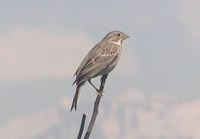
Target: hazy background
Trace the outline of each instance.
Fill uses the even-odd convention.
[[[113,30],[120,30],[132,36],[123,43],[123,53],[118,66],[108,77],[104,95],[101,102],[100,111],[97,121],[90,138],[101,139],[200,139],[200,71],[200,11],[199,7],[200,3],[198,0],[170,0],[166,1],[156,0],[141,0],[109,1],[105,0],[97,1],[87,0],[83,1],[57,0],[45,0],[41,1],[37,0],[0,0],[0,105],[0,139],[72,139],[76,138],[81,118],[83,112],[87,113],[89,119],[93,106],[96,95],[94,90],[91,86],[86,85],[81,95],[78,107],[78,111],[70,113],[69,110],[74,92],[76,87],[71,85],[74,79],[73,75],[77,67],[83,58],[92,47],[103,38],[106,33]],[[99,79],[95,79],[95,83],[98,84]]]

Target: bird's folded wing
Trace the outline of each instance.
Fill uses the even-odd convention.
[[[80,64],[76,71],[74,75],[78,75],[83,67],[86,65],[87,65],[87,64],[90,60],[93,56],[94,58],[94,53],[99,46],[99,44],[98,44],[92,48],[87,55]]]
[[[90,78],[100,73],[111,63],[118,53],[118,49],[113,45],[109,46],[108,44],[107,47],[101,47],[98,49],[97,49],[92,53],[93,57],[90,57],[87,61],[81,68],[78,74],[77,75],[77,81],[79,80],[83,80],[87,78]]]

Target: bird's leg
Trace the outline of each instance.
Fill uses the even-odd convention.
[[[94,88],[97,92],[99,92],[99,88],[98,90],[93,83],[92,84],[91,79],[88,80],[88,81]]]
[[[104,87],[108,74],[104,74],[100,79],[101,83],[100,88],[98,94],[101,98],[103,95],[102,95]]]
[[[105,92],[103,91],[106,80],[108,76],[108,74],[104,74],[100,79],[101,83],[100,85],[100,89],[98,90],[102,91],[103,94]]]
[[[105,82],[107,78],[108,74],[104,74],[100,79],[101,83],[101,85],[104,89]]]

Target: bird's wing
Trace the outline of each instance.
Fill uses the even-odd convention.
[[[104,43],[100,45],[95,49],[91,52],[89,52],[89,55],[91,56],[85,56],[89,58],[87,58],[87,62],[84,63],[79,70],[79,72],[77,72],[77,77],[76,81],[80,83],[83,81],[87,80],[89,78],[93,77],[104,70],[116,57],[117,54],[118,56],[119,47],[118,45],[109,43]]]
[[[99,46],[99,44],[98,44],[92,48],[88,53],[81,63],[80,64],[76,71],[74,75],[78,75],[84,66],[87,65],[87,64],[94,55],[93,55],[96,50]]]

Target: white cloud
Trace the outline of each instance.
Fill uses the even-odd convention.
[[[179,4],[178,8],[176,9],[177,11],[178,12],[174,13],[180,21],[180,22],[183,26],[186,32],[186,36],[185,40],[186,42],[185,44],[187,47],[192,49],[198,47],[200,43],[199,44],[200,34],[200,30],[199,26],[200,22],[200,15],[199,17],[200,12],[199,5],[200,5],[200,1],[196,0],[189,0],[191,1],[185,0],[178,0],[178,4]]]
[[[125,139],[138,138],[144,137],[150,139],[158,139],[162,137],[167,139],[188,138],[199,139],[200,137],[199,131],[200,127],[200,102],[199,100],[188,102],[183,102],[177,103],[177,101],[173,98],[165,96],[157,96],[151,97],[146,95],[139,91],[132,90],[126,92],[114,99],[112,105],[109,109],[107,116],[102,123],[102,130],[107,139],[121,138]]]
[[[34,114],[21,117],[19,117],[10,121],[7,125],[0,128],[0,137],[3,139],[25,139],[29,138],[36,137],[39,135],[44,133],[49,129],[57,125],[61,122],[61,117],[60,119],[59,113],[57,113],[56,109],[49,109],[49,110],[45,112],[35,113]]]
[[[64,34],[58,31],[45,29],[27,29],[19,28],[19,29],[7,32],[9,33],[0,34],[0,64],[1,68],[0,77],[1,80],[18,80],[39,78],[48,77],[61,77],[69,75],[72,76],[74,72],[78,65],[77,65],[87,51],[92,46],[92,42],[90,38],[86,34],[82,33],[74,33]]]
[[[40,137],[46,134],[47,133],[48,134],[48,138],[51,138],[52,135],[48,133],[51,129],[53,129],[58,126],[64,124],[62,123],[66,123],[67,129],[65,127],[60,129],[66,134],[70,137],[72,138],[76,133],[77,124],[80,124],[75,122],[69,126],[69,123],[75,119],[72,119],[77,117],[73,116],[69,111],[69,107],[71,106],[71,99],[65,98],[64,98],[59,101],[57,105],[50,108],[46,110],[29,114],[22,116],[17,117],[11,120],[4,125],[1,125],[0,130],[0,138],[5,139],[30,139]],[[66,117],[67,116],[65,115],[70,113],[71,114]]]

